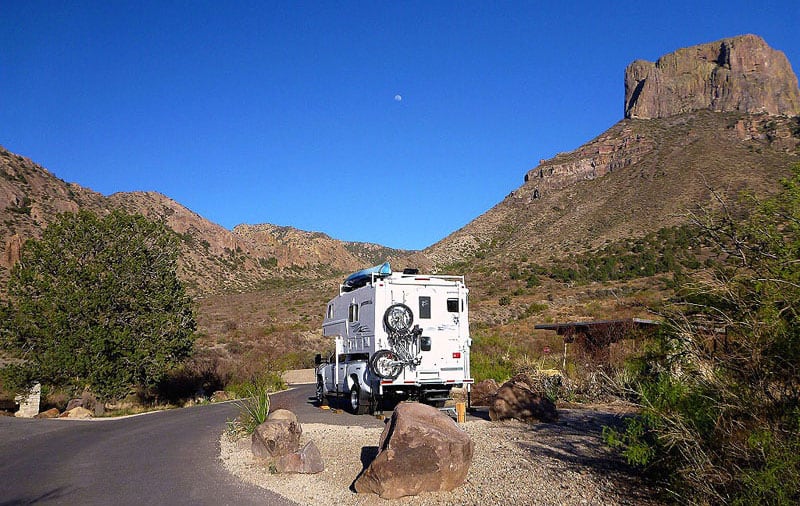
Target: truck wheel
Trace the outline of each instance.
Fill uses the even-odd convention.
[[[411,309],[406,304],[398,303],[388,307],[384,315],[384,323],[388,330],[395,332],[408,332],[413,322],[413,314]]]
[[[390,350],[383,349],[376,352],[370,360],[370,366],[374,374],[383,379],[393,379],[397,378],[402,370],[402,365],[398,363],[398,357],[396,353]]]
[[[360,388],[357,382],[352,387],[350,393],[350,408],[352,413],[356,415],[362,415],[367,413],[369,409],[369,405],[364,403],[361,397]]]

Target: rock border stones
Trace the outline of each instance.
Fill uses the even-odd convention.
[[[287,409],[279,409],[270,413],[266,421],[255,428],[251,438],[251,451],[256,458],[260,460],[276,473],[290,473],[313,474],[324,471],[325,467],[319,450],[312,440],[300,448],[300,437],[302,433],[302,427],[295,414]]]

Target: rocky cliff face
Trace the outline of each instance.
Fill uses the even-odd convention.
[[[635,61],[628,66],[625,75],[625,118],[663,118],[682,113],[705,109],[720,112],[764,113],[772,115],[800,115],[800,95],[797,78],[784,54],[768,46],[764,40],[754,35],[744,35],[682,49],[661,57],[654,63],[642,60]]]
[[[5,286],[5,271],[18,259],[21,245],[27,238],[38,237],[39,233],[57,214],[65,212],[76,212],[80,207],[98,212],[102,210],[104,199],[102,195],[85,188],[67,183],[50,174],[47,170],[24,157],[12,153],[0,147],[0,248],[4,248],[0,257],[0,292]]]
[[[437,267],[474,258],[525,256],[534,257],[595,247],[607,240],[634,236],[681,222],[680,214],[693,206],[707,204],[709,187],[735,194],[742,189],[762,194],[776,190],[777,182],[800,157],[800,93],[798,81],[785,56],[752,34],[675,51],[654,62],[636,61],[629,66],[625,74],[626,118],[580,148],[542,161],[525,175],[524,184],[491,210],[423,252]]]

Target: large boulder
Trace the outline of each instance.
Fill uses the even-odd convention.
[[[257,457],[264,459],[272,459],[293,453],[298,450],[302,428],[295,415],[287,410],[277,410],[270,414],[265,422],[256,427],[251,440],[251,451]]]
[[[285,409],[278,409],[271,411],[268,416],[268,420],[284,420],[292,422],[299,423],[298,419],[296,414],[289,410]]]
[[[100,401],[90,392],[84,391],[80,398],[75,398],[70,400],[67,405],[65,411],[69,411],[76,407],[82,407],[92,412],[94,416],[102,416],[105,412],[105,408],[104,403]]]
[[[15,401],[19,403],[19,409],[15,414],[16,417],[31,418],[38,414],[39,412],[41,397],[41,383],[36,383],[28,392],[16,396]]]
[[[471,390],[470,399],[470,404],[473,406],[490,406],[491,403],[499,387],[498,383],[493,379],[486,379],[474,385]]]
[[[322,472],[325,468],[321,453],[313,441],[309,441],[304,447],[297,451],[286,455],[280,456],[275,463],[276,470],[280,473],[290,473],[313,474]]]
[[[490,405],[489,416],[492,421],[507,419],[515,419],[530,423],[535,421],[548,422],[554,422],[558,420],[558,414],[554,403],[541,391],[536,386],[541,384],[526,374],[522,373],[515,376],[501,386],[495,395]]]
[[[442,491],[451,490],[462,484],[466,478],[473,456],[474,444],[467,433],[450,418],[435,408],[419,403],[401,403],[396,408],[379,441],[379,451],[376,457],[354,483],[355,490],[360,493],[374,492],[384,499],[393,499],[428,491]]]

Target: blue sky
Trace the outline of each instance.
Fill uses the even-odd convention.
[[[105,194],[138,190],[159,191],[227,229],[241,223],[272,223],[327,233],[337,239],[374,242],[398,248],[421,249],[450,234],[493,206],[521,184],[526,171],[559,152],[573,150],[622,118],[625,66],[635,59],[653,60],[678,48],[745,33],[760,34],[771,46],[786,53],[796,72],[800,63],[800,1],[775,2],[507,2],[503,1],[341,2],[164,2],[47,2],[3,0],[0,17],[0,145],[34,160],[61,178]]]

